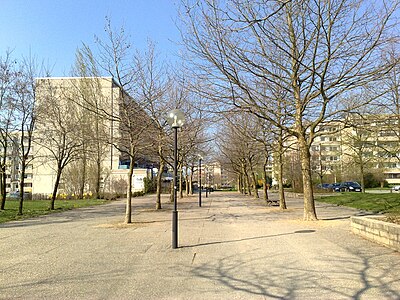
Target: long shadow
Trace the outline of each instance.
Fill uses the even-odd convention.
[[[301,230],[297,231],[286,233],[277,234],[269,235],[254,237],[245,238],[233,240],[219,241],[202,243],[191,245],[181,246],[181,248],[193,248],[203,246],[213,245],[220,244],[226,244],[239,242],[253,240],[263,239],[281,236],[283,236],[295,234],[309,233],[313,233],[316,231],[314,230]]]

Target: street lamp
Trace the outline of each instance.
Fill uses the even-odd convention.
[[[178,150],[177,145],[177,136],[178,128],[182,127],[185,121],[184,114],[180,110],[176,109],[169,112],[166,119],[168,123],[174,130],[174,174],[173,179],[174,181],[173,200],[174,205],[172,217],[172,248],[174,249],[178,248],[178,222],[177,199],[177,154]]]
[[[202,203],[201,202],[202,193],[201,184],[201,165],[202,157],[203,156],[199,155],[199,206],[200,208]]]

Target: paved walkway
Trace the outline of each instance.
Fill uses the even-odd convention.
[[[289,198],[287,202],[289,209],[283,212],[277,207],[264,207],[262,200],[255,200],[232,193],[215,192],[208,198],[203,197],[203,207],[198,208],[196,196],[179,201],[179,249],[171,250],[171,203],[165,203],[162,211],[154,211],[154,197],[134,198],[134,223],[128,226],[121,224],[124,213],[124,201],[117,201],[107,205],[65,212],[35,219],[8,223],[0,225],[0,299],[400,299],[400,254],[353,235],[349,230],[349,215],[361,214],[359,211],[325,204],[317,204],[317,212],[322,221],[314,222],[302,222],[302,199]]]

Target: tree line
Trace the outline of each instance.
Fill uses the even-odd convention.
[[[254,2],[235,0],[224,2],[212,0],[200,1],[182,0],[180,7],[180,28],[184,48],[182,58],[177,65],[171,65],[160,59],[152,42],[144,51],[136,50],[123,29],[115,30],[107,19],[104,39],[96,38],[96,48],[83,44],[77,52],[73,75],[85,78],[111,76],[123,97],[117,112],[102,107],[98,87],[82,84],[76,87],[81,110],[76,111],[69,120],[54,119],[54,129],[58,123],[65,137],[54,141],[68,141],[67,157],[59,163],[62,174],[67,165],[77,165],[77,170],[94,169],[94,189],[96,196],[99,190],[100,164],[106,146],[113,145],[130,161],[126,221],[131,223],[131,187],[134,162],[144,156],[153,157],[160,167],[157,182],[156,208],[161,208],[161,169],[171,163],[171,132],[165,121],[165,115],[171,108],[181,108],[189,120],[180,133],[179,169],[194,169],[193,163],[198,153],[206,152],[207,128],[214,123],[216,145],[223,164],[236,175],[238,189],[258,197],[256,169],[261,170],[264,185],[264,198],[268,202],[267,179],[267,167],[272,157],[276,166],[280,208],[286,207],[283,183],[285,165],[284,156],[292,142],[298,147],[301,182],[304,195],[304,220],[316,220],[312,174],[312,144],[325,133],[320,129],[328,122],[342,122],[345,127],[351,126],[349,115],[363,116],[363,112],[393,113],[399,117],[398,90],[398,25],[397,21],[398,1],[377,2],[369,0],[265,0]],[[7,99],[18,98],[13,87],[13,97],[7,96],[13,83],[6,79],[1,86],[2,131],[7,133]],[[102,121],[111,121],[119,130],[118,138],[112,141],[104,139],[104,131],[110,130]],[[87,179],[86,172],[79,172],[80,195]],[[56,111],[44,110],[48,117],[66,115],[58,107]],[[40,114],[40,105],[31,105],[35,114]],[[9,71],[3,71],[4,78],[9,78]],[[91,126],[73,126],[81,122]],[[72,134],[64,125],[69,122]],[[53,194],[53,202],[57,191],[56,185]],[[63,149],[62,143],[55,148]],[[2,61],[7,64],[7,56]]]

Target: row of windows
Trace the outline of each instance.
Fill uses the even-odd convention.
[[[28,179],[33,178],[33,174],[29,173],[25,173],[27,174],[24,174],[24,178]],[[6,178],[9,179],[11,178],[11,174],[6,174]],[[19,174],[15,174],[15,179],[19,179]]]
[[[339,159],[339,157],[337,156],[321,156],[321,160],[324,161],[338,161]]]
[[[313,146],[311,147],[311,151],[312,151],[316,152],[321,150],[322,151],[339,151],[339,146],[324,146],[320,145],[322,146]]]
[[[320,131],[322,132],[326,131],[324,132],[335,132],[339,129],[335,127],[326,126],[321,128],[320,127]]]
[[[32,183],[24,183],[24,187],[31,188],[32,188]],[[11,188],[11,184],[6,184],[6,188]],[[19,184],[16,184],[15,187],[17,189],[19,188]]]
[[[334,136],[321,136],[320,139],[320,141],[338,141],[338,138]]]
[[[387,174],[386,178],[389,179],[396,179],[400,178],[400,174],[396,174],[391,173]]]

